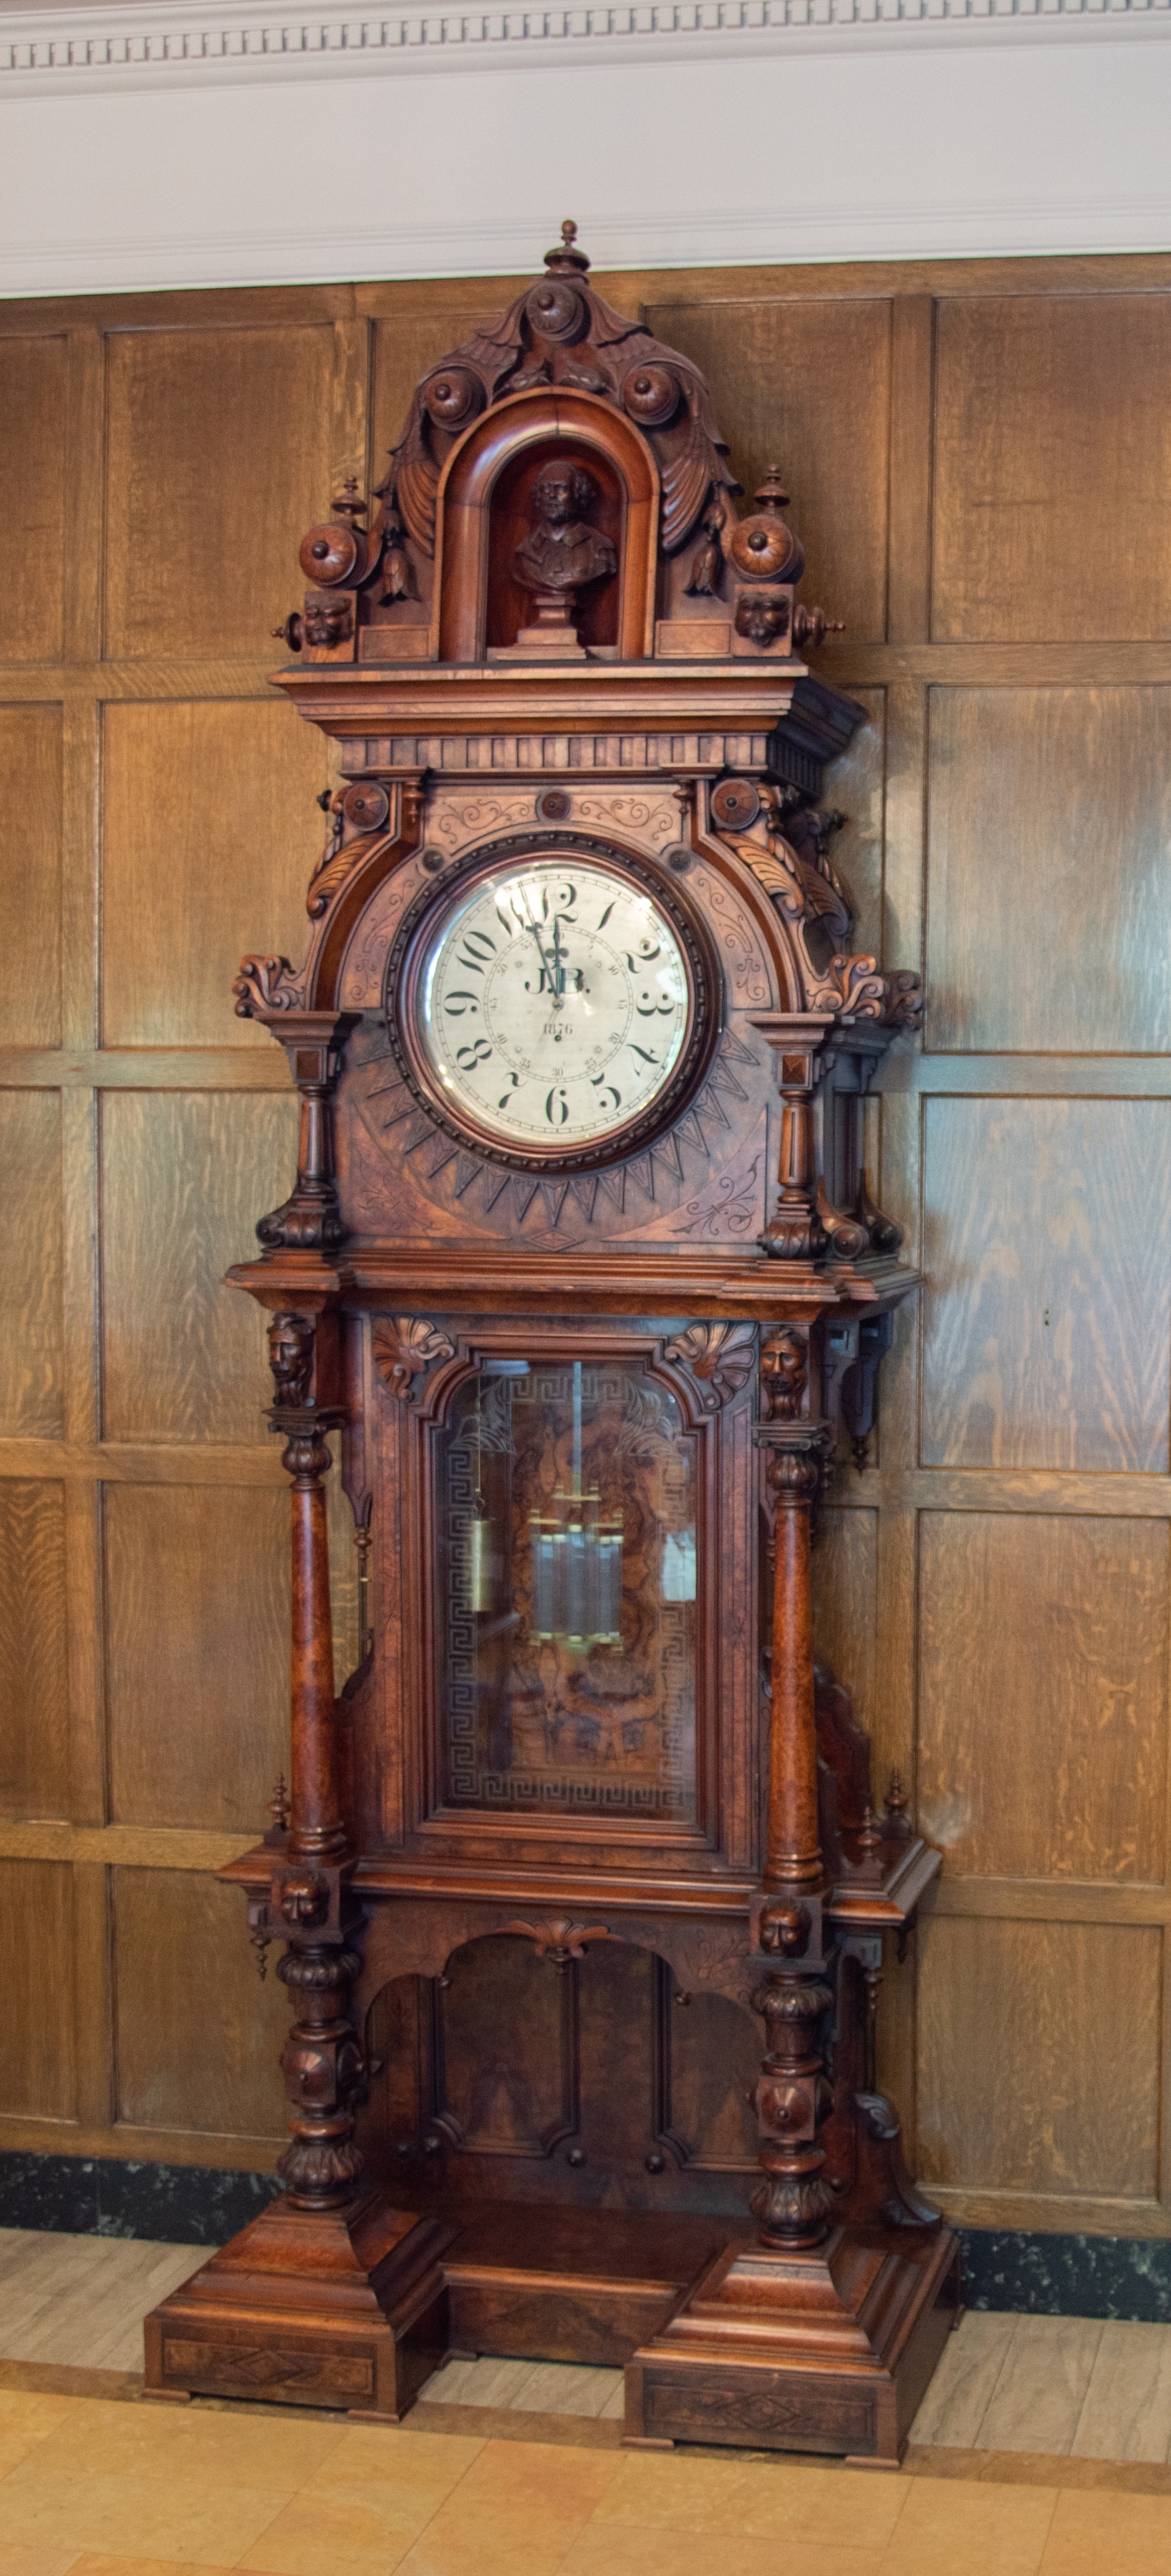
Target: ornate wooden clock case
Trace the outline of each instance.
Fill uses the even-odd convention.
[[[273,1411],[293,1489],[292,1786],[261,1846],[233,1866],[260,1948],[278,1934],[294,2020],[282,2061],[292,2111],[282,2197],[147,2320],[148,2390],[255,2395],[395,2419],[450,2349],[626,2364],[627,2439],[774,2445],[895,2464],[958,2302],[957,2243],[906,2178],[892,2106],[874,2091],[872,2033],[884,1933],[904,1932],[939,1860],[911,1831],[899,1785],[874,1812],[868,1740],[810,1648],[810,1519],[840,1427],[864,1442],[892,1308],[915,1284],[861,1169],[861,1099],[894,1032],[920,1015],[919,982],[847,951],[852,918],[814,798],[863,713],[808,673],[825,618],[794,603],[804,559],[774,473],[741,516],[707,386],[693,365],[600,301],[569,225],[538,282],[422,381],[371,511],[351,485],[300,550],[309,589],[276,684],[342,747],[306,962],[246,958],[237,1003],[284,1044],[302,1103],[297,1186],[257,1228],[263,1254],[230,1275],[269,1312]],[[364,1572],[361,1665],[335,1700],[324,1487],[337,1439]],[[759,2128],[755,2186],[725,2126],[701,2153],[678,2070],[691,2071]],[[460,2048],[484,2097],[513,2107],[476,2128],[449,2069]]]

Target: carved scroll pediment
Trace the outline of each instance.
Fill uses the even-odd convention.
[[[511,395],[546,385],[591,393],[611,402],[642,430],[654,450],[661,478],[661,544],[673,555],[690,537],[713,494],[740,490],[731,473],[706,381],[691,361],[659,341],[643,325],[612,310],[588,283],[589,260],[575,246],[576,226],[565,224],[561,245],[546,256],[546,276],[524,290],[503,315],[486,322],[428,372],[417,387],[381,493],[384,527],[397,522],[426,557],[434,552],[436,499],[440,473],[454,442],[478,415]]]

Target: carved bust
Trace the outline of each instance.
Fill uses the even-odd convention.
[[[589,514],[598,496],[593,478],[580,464],[549,465],[534,484],[531,497],[534,516],[533,532],[517,547],[512,568],[520,586],[533,592],[577,591],[600,579],[612,576],[618,567],[615,547],[604,533],[589,524]]]
[[[313,1328],[299,1316],[286,1312],[277,1314],[268,1328],[269,1362],[275,1385],[275,1401],[279,1407],[301,1407],[306,1403],[310,1387],[313,1352]]]

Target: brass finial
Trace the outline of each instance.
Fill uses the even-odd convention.
[[[563,244],[567,250],[572,249],[576,239],[578,226],[572,219],[567,219],[562,222],[561,233]]]

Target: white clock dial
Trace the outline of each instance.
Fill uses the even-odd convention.
[[[691,986],[683,944],[664,911],[639,885],[593,861],[537,854],[478,879],[446,919],[426,955],[419,990],[419,1032],[433,1078],[452,1106],[480,1129],[517,1150],[575,1148],[607,1138],[643,1115],[668,1083],[686,1044],[691,1018]]]

